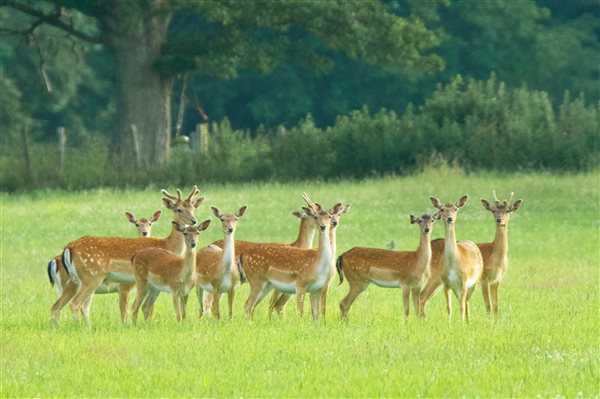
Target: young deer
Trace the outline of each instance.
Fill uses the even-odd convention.
[[[425,214],[418,218],[412,215],[410,217],[411,224],[418,224],[421,232],[419,245],[416,251],[396,251],[384,249],[355,247],[341,255],[338,259],[336,265],[341,284],[345,275],[349,285],[349,292],[339,304],[342,318],[346,320],[349,309],[354,301],[371,283],[384,288],[401,288],[403,295],[404,315],[409,317],[410,295],[412,291],[415,313],[419,315],[419,298],[421,290],[425,285],[430,275],[430,264],[432,255],[431,248],[431,232],[434,222],[440,218]]]
[[[433,206],[438,209],[437,216],[445,223],[445,234],[443,264],[443,271],[441,275],[441,279],[444,284],[448,315],[451,316],[452,311],[450,290],[452,290],[460,302],[461,308],[461,318],[468,321],[469,315],[468,301],[475,287],[481,276],[483,267],[483,261],[481,252],[475,243],[471,241],[456,241],[455,230],[455,223],[458,210],[466,204],[468,196],[466,195],[458,200],[456,204],[449,204],[443,205],[436,197],[430,197]]]
[[[303,210],[291,212],[293,215],[300,219],[300,225],[296,239],[291,244],[271,244],[274,245],[286,245],[298,248],[311,249],[315,231],[314,221],[313,217],[304,208]],[[253,242],[235,240],[236,265],[238,263],[240,254],[258,244]],[[208,294],[204,299],[204,312],[210,311],[212,304],[212,294]],[[279,306],[278,300],[282,295],[282,294],[274,291],[270,302],[274,305],[276,301]],[[213,245],[223,248],[224,240],[214,241]],[[280,312],[290,296],[286,296],[285,300],[282,300],[280,308],[278,306],[278,312]],[[272,307],[270,303],[270,311]]]
[[[327,283],[321,292],[320,303],[320,311],[323,318],[326,314],[326,304],[328,291],[335,274],[336,246],[336,238],[337,228],[339,224],[340,217],[348,211],[352,205],[346,204],[341,207],[335,212],[332,210],[329,211],[332,215],[329,235],[332,249],[332,254],[329,277]],[[274,309],[278,314],[282,314],[285,305],[291,297],[291,294],[282,293],[274,289],[269,305],[269,316]],[[306,193],[303,193],[303,198],[314,211],[314,205]]]
[[[182,254],[185,247],[183,236],[173,228],[170,235],[165,238],[126,238],[85,236],[68,244],[63,252],[62,259],[70,275],[71,279],[64,288],[61,295],[51,309],[52,320],[58,324],[61,309],[71,301],[76,312],[83,311],[84,321],[88,322],[92,294],[107,276],[111,282],[123,282],[130,283],[134,282],[133,271],[131,259],[136,252],[148,248],[163,248],[178,254]],[[197,223],[193,212],[204,202],[204,197],[194,199],[199,190],[195,185],[187,198],[183,199],[179,189],[176,197],[162,189],[164,206],[173,211],[173,218],[176,223],[189,225]]]
[[[211,220],[206,220],[198,226],[182,226],[176,222],[172,222],[173,228],[184,236],[185,244],[185,251],[183,257],[163,248],[147,248],[136,253],[131,260],[136,280],[137,295],[132,308],[132,322],[135,324],[140,306],[149,293],[149,285],[172,294],[176,318],[179,323],[182,319],[183,313],[181,300],[183,296],[187,296],[193,285],[196,261],[196,247],[199,234],[209,226]]]
[[[306,209],[313,217],[319,232],[319,246],[317,250],[301,249],[287,246],[267,244],[257,245],[240,255],[240,265],[250,285],[250,293],[245,305],[246,314],[249,321],[253,320],[254,309],[273,288],[285,293],[297,295],[297,309],[299,316],[303,315],[304,296],[306,292],[310,293],[313,320],[318,320],[318,304],[321,291],[326,284],[329,276],[332,251],[329,233],[331,222],[331,213],[323,209],[321,205],[315,203],[316,212],[311,209]],[[336,213],[343,204],[337,204],[333,208]]]
[[[502,281],[508,266],[508,226],[510,214],[518,210],[522,203],[522,198],[510,205],[514,193],[511,193],[509,198],[501,202],[497,199],[495,190],[493,191],[494,201],[494,206],[484,199],[480,199],[484,208],[493,214],[496,225],[496,231],[494,241],[490,243],[483,243],[477,244],[482,254],[484,264],[481,279],[482,290],[486,309],[489,314],[492,310],[497,316],[498,312],[498,290],[500,282]]]
[[[128,295],[135,284],[129,283],[115,283],[111,282],[106,278],[95,291],[95,294],[101,294],[119,292],[119,305],[122,321],[125,322],[127,317],[127,309]],[[60,255],[53,258],[48,265],[48,274],[50,282],[52,286],[56,285],[59,296],[62,295],[63,287],[69,283],[70,277],[63,263]],[[150,219],[142,218],[138,220],[131,212],[125,212],[127,218],[131,223],[135,225],[137,231],[138,237],[150,237],[152,225],[158,220],[161,214],[161,210],[157,210]],[[77,318],[77,313],[73,308],[73,304],[70,305],[72,311],[73,319]],[[85,303],[83,309],[88,305]]]
[[[242,280],[237,266],[234,241],[235,232],[238,220],[245,214],[248,206],[242,206],[235,214],[231,213],[222,213],[217,207],[211,207],[213,213],[221,222],[224,234],[224,241],[222,249],[216,246],[211,245],[203,249],[197,253],[196,266],[196,279],[197,293],[200,306],[200,317],[202,316],[203,310],[203,299],[204,291],[213,294],[212,313],[216,318],[220,318],[220,298],[221,294],[226,292],[228,295],[228,313],[230,318],[232,318],[233,312],[233,302],[235,294],[235,285]]]

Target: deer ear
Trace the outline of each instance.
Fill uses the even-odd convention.
[[[459,199],[455,205],[457,208],[461,208],[462,207],[466,204],[468,197],[468,195],[465,195]]]
[[[182,232],[184,231],[183,226],[182,226],[178,223],[174,221],[171,222],[174,229],[180,232]]]
[[[205,197],[201,197],[197,199],[193,202],[193,204],[194,208],[198,208],[205,200]]]
[[[350,209],[351,205],[352,204],[346,204],[345,206],[344,204],[343,211],[342,209],[341,214],[344,214]]]
[[[209,220],[206,220],[200,224],[197,228],[198,232],[203,231],[207,229],[211,222],[210,218]]]
[[[211,209],[213,213],[216,217],[220,219],[222,216],[222,215],[221,211],[217,208],[213,206],[211,206]]]
[[[429,198],[435,208],[440,209],[442,208],[442,205],[439,199],[435,197],[431,196]]]
[[[247,209],[247,206],[245,205],[241,207],[240,207],[236,215],[238,217],[240,217],[244,215]]]
[[[302,208],[306,214],[310,216],[314,216],[315,214],[315,212],[311,209],[307,207],[302,207]]]
[[[176,208],[175,203],[173,203],[170,199],[166,198],[162,198],[163,203],[168,209],[173,210]]]
[[[293,211],[291,214],[299,218],[303,218],[306,215],[305,212],[301,211]]]
[[[161,210],[157,210],[153,215],[150,220],[151,223],[154,223],[160,218],[161,214]]]
[[[515,201],[511,207],[510,208],[510,212],[514,212],[519,209],[523,201],[524,200],[520,199],[516,201]]]
[[[343,206],[341,203],[338,203],[334,205],[331,211],[332,215],[333,214],[341,213],[342,212],[344,207]]]
[[[441,218],[441,216],[439,212],[436,212],[432,217],[434,220],[439,221]]]
[[[127,218],[131,223],[135,224],[137,221],[135,217],[132,213],[126,211],[125,214]]]
[[[490,203],[486,200],[482,198],[481,201],[483,208],[489,211],[493,211],[493,210]]]
[[[417,219],[414,215],[410,215],[410,220],[411,224],[414,224],[418,222],[418,217]]]

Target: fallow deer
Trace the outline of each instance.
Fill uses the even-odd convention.
[[[135,284],[130,283],[116,283],[110,282],[107,278],[95,289],[95,294],[113,293],[118,291],[119,295],[119,305],[122,321],[125,322],[127,317],[127,305],[129,293]],[[62,294],[63,286],[69,284],[70,277],[63,263],[60,254],[51,260],[48,265],[48,274],[51,285],[56,285],[59,296]],[[131,212],[124,212],[127,218],[136,228],[138,237],[150,237],[152,226],[159,218],[161,214],[161,210],[157,210],[150,219],[143,218],[137,219]],[[73,319],[77,318],[77,312],[75,312],[71,304]],[[88,306],[84,303],[83,308]]]
[[[522,203],[522,199],[517,200],[511,205],[510,203],[514,194],[513,192],[508,199],[501,202],[497,199],[495,190],[493,191],[494,201],[494,206],[484,199],[480,199],[484,208],[492,213],[496,224],[496,229],[494,241],[490,243],[483,243],[477,244],[482,253],[484,265],[481,280],[482,290],[486,309],[489,314],[492,310],[497,316],[498,312],[498,291],[499,285],[503,279],[508,266],[508,226],[510,214],[518,210]]]
[[[460,301],[461,311],[461,319],[468,321],[469,315],[468,301],[475,287],[476,283],[480,280],[483,268],[483,260],[481,252],[475,243],[468,240],[456,242],[455,225],[458,210],[466,204],[468,197],[466,194],[458,200],[455,204],[449,204],[443,205],[436,197],[430,197],[433,206],[438,209],[437,216],[445,223],[445,236],[444,245],[443,268],[441,279],[444,285],[448,314],[450,318],[452,313],[451,296],[450,292],[452,291]]]
[[[297,311],[299,316],[303,316],[304,297],[307,291],[310,295],[313,320],[318,320],[318,307],[320,295],[329,278],[332,251],[329,233],[331,222],[331,213],[323,209],[320,204],[315,203],[315,212],[311,209],[306,209],[313,217],[319,232],[319,245],[317,250],[303,249],[279,245],[263,244],[257,245],[246,251],[240,257],[240,265],[250,285],[250,293],[245,305],[245,309],[248,320],[252,322],[255,308],[273,288],[285,293],[297,295]],[[343,205],[337,203],[333,208],[334,212],[338,212]]]
[[[409,317],[410,295],[412,291],[415,313],[419,314],[419,298],[421,290],[426,284],[430,274],[430,264],[432,255],[430,242],[431,238],[431,232],[434,222],[439,218],[425,214],[420,217],[410,216],[410,224],[418,224],[420,229],[420,242],[416,251],[398,251],[374,248],[355,247],[341,255],[337,260],[336,264],[341,284],[345,275],[349,285],[349,292],[339,304],[342,318],[346,319],[350,307],[359,294],[363,292],[371,283],[384,288],[401,288],[403,295],[404,315]]]
[[[477,243],[483,258],[483,269],[481,279],[482,289],[486,310],[498,314],[498,287],[506,272],[508,264],[508,225],[510,214],[519,209],[522,203],[521,199],[510,204],[513,194],[506,200],[502,202],[498,200],[494,191],[495,204],[491,205],[487,200],[481,199],[484,209],[492,212],[496,223],[496,233],[494,241],[490,243]],[[425,305],[442,283],[444,243],[443,238],[432,241],[433,256],[432,263],[432,274],[426,288],[421,292],[421,314],[425,314]]]
[[[89,313],[91,302],[90,297],[105,278],[109,278],[111,282],[125,282],[130,283],[134,281],[131,259],[136,252],[148,248],[163,248],[178,254],[182,254],[185,247],[185,243],[182,235],[173,228],[171,234],[165,238],[128,238],[85,236],[68,244],[63,251],[62,259],[71,277],[70,283],[65,286],[61,295],[51,309],[52,320],[58,324],[61,309],[71,300],[76,313],[83,309],[84,322],[89,323]],[[166,190],[162,190],[164,206],[173,211],[173,221],[183,225],[192,225],[196,223],[194,212],[204,201],[204,197],[193,199],[199,192],[195,185],[189,195],[184,199],[179,189],[176,197],[170,194]]]
[[[346,204],[339,208],[337,212],[329,211],[332,215],[329,235],[332,249],[332,256],[328,281],[327,283],[321,292],[321,296],[319,301],[321,316],[325,318],[326,312],[326,304],[328,291],[336,271],[335,267],[336,255],[336,235],[339,224],[340,217],[348,211],[352,205]],[[269,305],[269,314],[271,314],[274,309],[278,314],[282,314],[284,306],[291,297],[291,294],[287,294],[274,290]],[[313,208],[314,205],[306,193],[303,193],[303,198],[307,203],[309,207]]]
[[[163,248],[147,248],[135,253],[131,260],[136,280],[137,295],[132,308],[132,321],[135,325],[139,308],[149,292],[149,285],[162,291],[171,292],[172,294],[176,318],[179,323],[182,319],[182,297],[187,295],[193,286],[196,262],[196,248],[199,234],[209,226],[211,220],[206,220],[198,226],[182,226],[176,222],[172,222],[173,228],[184,236],[185,244],[185,251],[183,257]]]
[[[221,222],[224,234],[224,239],[223,248],[212,245],[202,249],[197,253],[195,281],[200,308],[200,317],[202,316],[203,310],[203,296],[205,291],[213,294],[212,313],[216,318],[220,318],[220,297],[222,293],[228,293],[228,314],[231,319],[233,312],[233,302],[235,294],[235,287],[241,280],[240,272],[237,266],[234,241],[234,236],[239,218],[243,216],[247,210],[247,206],[243,206],[235,213],[222,213],[217,207],[211,207],[213,213]]]

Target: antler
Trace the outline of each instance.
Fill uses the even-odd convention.
[[[194,185],[190,194],[189,195],[186,199],[186,201],[191,201],[192,197],[197,194],[199,193],[199,191],[196,185]]]
[[[510,203],[514,195],[514,192],[511,192],[509,198],[507,199],[507,203]]]
[[[182,197],[181,192],[178,188],[176,191],[177,193],[177,197],[169,193],[164,189],[161,190],[161,191],[164,196],[172,200],[177,200],[177,201],[181,200]]]
[[[316,204],[311,201],[307,193],[305,191],[302,195],[302,197],[308,205],[313,211],[316,211]]]
[[[500,202],[497,197],[496,192],[497,191],[493,190],[493,195],[496,207],[498,207],[500,204]]]

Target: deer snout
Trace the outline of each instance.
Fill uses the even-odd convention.
[[[229,227],[231,228],[227,228],[227,232],[230,233],[234,232],[233,231],[233,228]]]
[[[194,218],[192,218],[191,221],[191,225],[195,225],[197,222],[198,221]]]
[[[430,228],[424,228],[424,232],[427,233],[431,232],[430,231]]]
[[[334,226],[334,227],[338,225],[338,221],[334,220],[333,222],[332,220],[332,226]]]
[[[499,224],[501,223],[501,219],[500,218],[496,218],[496,223]]]
[[[142,231],[142,235],[145,237],[148,236],[148,232],[144,231],[143,233]]]
[[[192,247],[190,248],[195,248],[197,244],[195,243],[197,242],[191,242],[190,246]]]
[[[321,231],[325,231],[326,227],[327,226],[321,225],[319,227]]]
[[[448,223],[452,223],[453,222],[453,218],[451,217],[447,217],[447,221]]]

